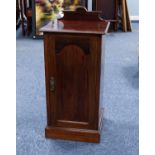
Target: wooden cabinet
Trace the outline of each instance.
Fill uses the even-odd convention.
[[[104,21],[100,21],[96,15],[96,21],[91,21],[90,17],[93,17],[89,11],[89,13],[85,12],[78,12],[79,14],[83,14],[83,18],[75,20],[69,20],[65,19],[66,15],[64,17],[61,21],[58,22],[58,26],[56,28],[52,28],[51,23],[50,23],[41,29],[44,33],[45,70],[46,76],[46,86],[47,108],[47,126],[45,130],[45,134],[47,138],[59,138],[64,139],[84,141],[91,142],[99,142],[100,138],[101,123],[102,113],[100,107],[99,99],[100,95],[100,81],[101,61],[102,47],[102,35],[106,33],[108,28],[108,23]],[[89,20],[85,21],[83,20],[89,16]],[[74,13],[70,13],[73,15]],[[103,44],[104,47],[104,41]]]

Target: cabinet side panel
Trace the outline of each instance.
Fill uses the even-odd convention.
[[[90,62],[91,69],[89,75],[90,79],[89,77],[90,89],[89,87],[90,95],[90,102],[91,100],[90,106],[91,104],[89,111],[89,123],[92,129],[98,129],[99,115],[99,111],[100,103],[99,99],[100,91],[100,83],[101,65],[101,50],[102,52],[101,46],[102,42],[101,41],[102,39],[100,35],[99,36],[95,36],[91,37],[90,41],[91,57],[91,64]]]

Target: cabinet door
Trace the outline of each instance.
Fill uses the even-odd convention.
[[[48,76],[49,84],[50,85],[47,91],[49,91],[49,100],[48,109],[49,125],[54,126],[60,127],[83,128],[94,129],[98,129],[98,118],[99,116],[98,112],[99,108],[99,86],[100,74],[101,44],[101,40],[98,36],[70,35],[62,35],[56,34],[54,35],[49,35],[48,40],[47,49],[49,74]]]

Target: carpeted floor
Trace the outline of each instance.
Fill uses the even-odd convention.
[[[20,27],[17,31],[17,64],[16,62],[17,70],[17,118],[17,155],[138,155],[138,135],[139,131],[138,118],[138,77],[138,40],[139,30],[138,32],[139,24],[137,23],[133,23],[133,33],[124,33],[120,32],[107,35],[106,40],[106,45],[104,75],[102,71],[101,103],[104,108],[104,124],[102,134],[101,143],[99,144],[69,141],[44,139],[44,129],[46,125],[45,89],[44,72],[43,40],[34,40],[29,37],[22,37]]]

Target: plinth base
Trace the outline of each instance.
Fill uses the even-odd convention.
[[[103,115],[101,110],[99,122],[99,130],[80,129],[76,128],[67,128],[57,127],[53,127],[47,126],[45,129],[45,137],[48,138],[60,139],[67,140],[73,140],[77,141],[90,142],[99,143],[100,141],[101,131],[102,125],[102,121]]]

